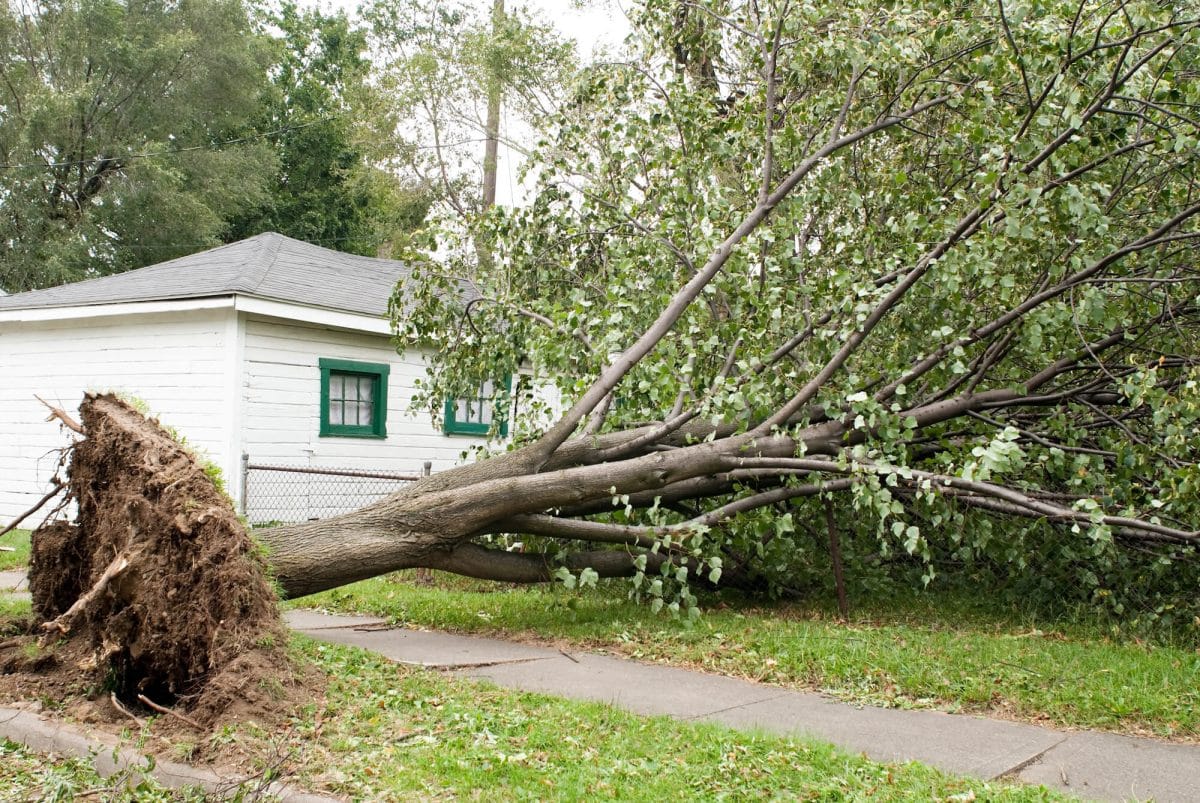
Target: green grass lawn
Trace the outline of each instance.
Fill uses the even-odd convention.
[[[0,546],[15,547],[15,552],[0,551],[0,571],[24,567],[28,564],[29,548],[29,530],[14,530],[0,538]],[[0,593],[0,637],[5,634],[4,620],[28,615],[30,608],[30,604],[27,600],[15,599],[4,593]]]
[[[28,565],[30,544],[30,531],[18,529],[0,537],[0,547],[9,547],[14,548],[14,552],[0,551],[0,571]]]
[[[293,605],[383,616],[403,625],[568,643],[583,648],[600,649],[643,660],[693,667],[790,687],[818,689],[858,703],[984,713],[1052,724],[1190,739],[1200,738],[1200,653],[1185,644],[1152,644],[1116,636],[1099,624],[1078,618],[1070,622],[1048,621],[999,607],[992,601],[946,593],[907,594],[857,602],[849,623],[839,623],[824,603],[756,605],[744,602],[712,602],[697,623],[678,620],[626,601],[619,585],[591,593],[568,592],[560,588],[507,588],[440,578],[437,587],[414,586],[407,575],[392,575],[294,601]]]
[[[15,618],[28,616],[31,611],[31,603],[25,599],[14,599],[0,591],[0,638],[9,635],[7,621]]]

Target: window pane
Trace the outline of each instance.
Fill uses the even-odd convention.
[[[328,412],[320,422],[322,436],[382,437],[386,418],[386,410],[381,408],[386,395],[387,366],[323,358],[319,360],[322,376],[321,396],[323,408]]]
[[[486,380],[481,382],[476,393],[469,397],[461,397],[451,400],[447,416],[447,431],[477,431],[481,428],[487,428],[502,422],[501,411],[496,410],[492,400],[492,395],[501,388],[497,380]],[[465,425],[464,429],[456,430],[451,428],[455,425]]]

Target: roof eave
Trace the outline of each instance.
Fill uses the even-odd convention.
[[[242,293],[230,293],[214,296],[101,303],[84,305],[67,305],[6,309],[0,309],[0,323],[13,322],[39,322],[89,319],[227,308],[233,308],[240,312],[349,330],[388,335],[392,334],[392,325],[386,316],[321,307]]]
[[[148,314],[226,308],[234,307],[234,293],[216,295],[167,299],[110,302],[90,304],[74,304],[10,308],[0,308],[0,322],[37,322],[112,317],[134,314]]]
[[[386,316],[341,310],[280,300],[247,294],[238,294],[235,299],[235,308],[240,312],[318,325],[327,327],[387,335],[393,334],[391,322]]]

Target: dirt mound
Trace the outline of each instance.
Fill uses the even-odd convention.
[[[64,693],[69,690],[107,697],[111,692],[132,710],[142,709],[139,694],[160,705],[178,707],[206,726],[233,717],[269,722],[287,713],[308,684],[296,682],[285,650],[286,634],[263,561],[227,499],[188,450],[156,423],[113,395],[87,395],[80,409],[85,437],[73,446],[67,486],[78,512],[74,523],[49,523],[33,533],[30,578],[35,620],[30,635],[0,643],[0,673],[24,676],[22,686]]]

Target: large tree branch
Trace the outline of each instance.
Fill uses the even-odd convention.
[[[529,514],[510,517],[493,526],[492,531],[527,534],[555,538],[628,545],[649,549],[662,545],[664,540],[720,525],[742,513],[794,499],[810,497],[829,492],[845,491],[851,487],[852,480],[834,480],[823,483],[793,486],[788,485],[747,495],[702,514],[677,523],[665,525],[634,525],[600,522],[542,514]],[[679,544],[667,543],[668,548],[674,550],[683,549]]]
[[[427,567],[479,579],[516,583],[544,583],[552,580],[559,566],[564,566],[576,574],[590,568],[601,577],[630,577],[638,571],[634,554],[613,550],[604,550],[569,553],[557,562],[548,556],[534,553],[528,554],[483,547],[472,543],[464,543],[452,549],[428,554],[423,561]],[[647,553],[647,570],[654,572],[666,557]]]
[[[701,292],[723,268],[743,240],[765,222],[771,213],[817,166],[834,153],[864,139],[946,103],[953,96],[944,95],[915,106],[903,113],[889,117],[851,133],[831,140],[799,164],[764,201],[756,206],[710,256],[706,263],[676,294],[649,328],[604,371],[561,418],[535,445],[537,453],[545,460],[568,439],[585,416],[609,393],[614,390],[623,377],[662,340]]]
[[[1195,204],[1180,212],[1151,232],[1110,252],[1102,258],[1096,260],[1052,287],[1033,293],[1021,303],[964,335],[942,345],[904,374],[891,382],[876,394],[876,400],[881,402],[890,399],[898,387],[911,383],[927,373],[956,351],[976,343],[1023,319],[1034,309],[1069,292],[1072,288],[1099,275],[1126,257],[1171,242],[1170,233],[1191,218],[1200,213],[1200,204]]]
[[[1129,517],[1102,515],[1071,509],[1033,498],[1021,491],[992,483],[978,481],[906,467],[888,465],[858,460],[843,464],[826,460],[802,458],[734,458],[729,461],[729,467],[791,468],[816,472],[840,474],[868,473],[895,478],[898,483],[934,492],[949,488],[999,500],[1017,506],[1053,521],[1090,524],[1101,524],[1121,529],[1128,534],[1143,533],[1184,543],[1200,543],[1200,531],[1187,531]]]

